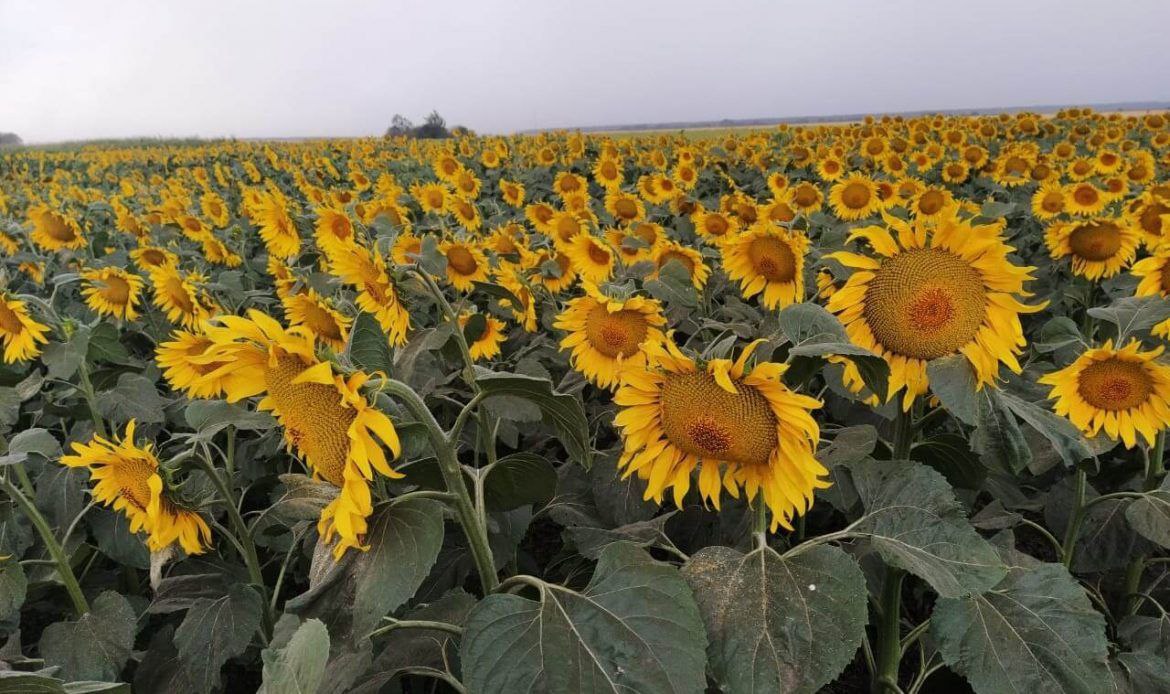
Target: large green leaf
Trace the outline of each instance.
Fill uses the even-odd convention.
[[[26,596],[28,582],[20,562],[14,557],[10,557],[0,560],[0,620],[6,620],[13,616],[18,614]]]
[[[956,597],[985,591],[1002,579],[1007,570],[993,547],[980,536],[969,523],[951,488],[940,473],[922,464],[904,461],[882,461],[864,460],[849,466],[852,481],[865,508],[865,515],[851,527],[854,534],[867,537],[886,562],[910,572],[925,580],[942,596]]]
[[[1018,473],[1025,469],[1031,460],[1031,452],[1012,411],[1008,406],[999,390],[991,387],[985,387],[976,393],[976,427],[971,437],[971,447],[987,463],[1009,472]]]
[[[551,463],[544,457],[529,452],[518,452],[501,458],[490,468],[484,481],[485,503],[489,510],[498,511],[510,510],[533,503],[539,508],[552,499],[556,491],[557,475]]]
[[[123,424],[134,418],[139,424],[156,424],[165,422],[164,409],[168,401],[160,396],[154,382],[139,373],[122,373],[113,388],[97,394],[96,399],[97,408],[102,416],[119,424]]]
[[[464,681],[470,692],[508,692],[537,691],[586,693],[595,692],[704,692],[706,639],[703,624],[689,587],[675,568],[652,560],[643,550],[621,543],[608,546],[602,553],[591,581],[582,593],[542,581],[538,601],[511,594],[493,594],[482,600],[469,614],[461,648]]]
[[[1066,465],[1072,466],[1081,461],[1093,457],[1094,453],[1086,439],[1067,418],[1056,415],[1052,410],[1027,401],[1007,391],[1001,391],[997,394],[1002,401],[1013,413],[1047,439]]]
[[[355,319],[350,331],[348,350],[350,359],[355,366],[368,373],[382,372],[388,375],[393,373],[393,357],[388,338],[375,316],[362,311]]]
[[[39,455],[46,459],[54,459],[61,454],[61,446],[55,437],[48,431],[42,428],[29,428],[15,434],[9,442],[7,454],[0,456],[0,465],[7,465],[24,462],[33,454]]]
[[[963,675],[979,694],[999,694],[1003,692],[1057,692],[1099,694],[1109,690],[1111,680],[1106,661],[1108,647],[1103,616],[1093,608],[1084,590],[1062,565],[1041,564],[1030,568],[1013,567],[1005,579],[991,591],[964,598],[941,598],[936,604],[931,620],[931,630],[945,662],[953,669]]]
[[[261,596],[248,585],[234,584],[225,595],[214,598],[202,598],[195,600],[175,633],[174,642],[181,665],[192,684],[200,691],[209,691],[219,686],[221,668],[228,659],[240,655],[247,648],[261,623],[263,606]]]
[[[867,615],[867,594],[864,576],[855,560],[837,547],[821,545],[787,559],[767,547],[744,554],[728,547],[708,547],[693,555],[681,571],[694,592],[707,630],[712,674],[724,691],[737,693],[815,692],[834,679],[853,658],[863,638]]]
[[[285,610],[301,616],[320,619],[326,624],[335,645],[359,643],[382,622],[382,618],[411,598],[427,576],[438,555],[443,539],[443,505],[436,500],[413,498],[391,505],[372,516],[365,540],[370,550],[363,552],[349,550],[339,563],[334,561],[331,546],[320,541],[314,553],[310,575],[309,590],[286,603]]]
[[[881,399],[885,399],[889,381],[889,367],[886,361],[868,350],[851,343],[839,320],[818,304],[812,303],[803,303],[790,306],[782,310],[779,317],[780,328],[792,344],[789,354],[794,357],[826,357],[832,355],[844,356],[855,363],[866,386]]]
[[[262,653],[263,665],[263,683],[257,694],[315,694],[323,679],[330,649],[329,635],[322,621],[311,619],[302,623],[285,646],[278,649],[269,648]]]
[[[67,680],[116,680],[131,653],[136,631],[136,617],[127,599],[112,591],[106,591],[92,601],[90,611],[76,621],[57,622],[46,627],[39,642],[39,649],[46,665],[60,667],[57,675]]]
[[[1142,536],[1164,548],[1170,548],[1170,485],[1170,476],[1163,481],[1161,488],[1144,494],[1129,504],[1125,511],[1125,517],[1131,527]]]
[[[974,371],[964,355],[952,355],[928,362],[926,367],[930,390],[940,401],[947,411],[965,423],[973,426],[977,424],[978,408],[976,400],[976,379]]]
[[[550,380],[517,374],[498,372],[476,367],[476,384],[487,397],[511,396],[530,401],[539,408],[545,421],[554,426],[562,443],[573,460],[587,467],[591,464],[591,449],[588,423],[580,400],[574,395],[556,392]]]
[[[1088,314],[1092,317],[1109,322],[1116,326],[1118,333],[1115,341],[1120,345],[1130,333],[1145,331],[1170,317],[1170,299],[1159,296],[1135,296],[1117,299],[1107,306],[1088,308]]]

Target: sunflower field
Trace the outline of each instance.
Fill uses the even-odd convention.
[[[853,124],[730,131],[718,138],[552,133],[530,136],[295,141],[135,142],[7,150],[0,165],[0,692],[695,692],[1170,692],[1170,486],[1164,466],[1170,383],[1170,116],[1070,109],[1051,115],[880,117]]]

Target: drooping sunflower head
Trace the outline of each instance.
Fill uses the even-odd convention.
[[[664,339],[662,328],[666,323],[658,300],[637,296],[622,299],[609,297],[592,284],[585,284],[585,295],[572,299],[556,320],[555,327],[569,333],[561,342],[561,350],[571,349],[571,363],[591,382],[602,388],[615,389],[624,370],[645,368],[647,350],[651,345]]]
[[[905,388],[903,404],[906,408],[927,389],[926,362],[960,352],[970,361],[980,386],[995,382],[1001,362],[1017,373],[1021,369],[1017,359],[1025,343],[1019,313],[1042,310],[1043,306],[1027,306],[1017,300],[1033,268],[1014,266],[1006,257],[1013,249],[1002,240],[1002,224],[975,225],[952,215],[931,223],[920,220],[908,222],[886,215],[886,227],[874,226],[855,229],[850,239],[867,239],[875,256],[841,252],[829,255],[855,271],[841,288],[829,298],[827,308],[839,316],[853,342],[884,357],[890,364],[889,396]]]
[[[289,203],[283,194],[277,189],[272,189],[266,192],[260,192],[255,203],[249,208],[253,222],[257,224],[259,233],[270,254],[287,260],[299,252],[301,240],[296,226],[289,212]]]
[[[1053,406],[1056,413],[1066,417],[1086,435],[1095,436],[1104,431],[1109,437],[1122,440],[1127,448],[1135,447],[1139,433],[1149,445],[1153,445],[1158,432],[1170,425],[1170,368],[1156,360],[1163,348],[1143,352],[1135,339],[1122,348],[1114,349],[1111,340],[1100,348],[1089,349],[1068,366],[1042,377],[1039,382],[1052,387],[1049,397],[1055,401]]]
[[[474,321],[478,325],[482,326],[475,335],[466,335],[469,326],[473,321],[474,314],[470,312],[464,312],[459,315],[458,320],[460,327],[468,338],[468,349],[472,360],[493,359],[501,354],[501,345],[506,338],[506,325],[494,316],[482,314],[482,323],[478,320]]]
[[[30,208],[28,214],[33,226],[30,238],[34,243],[43,248],[50,251],[69,249],[75,250],[86,246],[86,240],[77,221],[68,215],[52,211],[46,205],[38,205]]]
[[[376,250],[352,245],[331,254],[329,261],[329,272],[357,291],[356,305],[364,311],[373,314],[394,345],[405,344],[410,321],[410,316],[398,295],[396,287],[387,270],[383,257]]]
[[[1111,277],[1117,274],[1134,259],[1138,247],[1141,242],[1141,233],[1125,218],[1098,217],[1090,219],[1056,223],[1046,229],[1045,240],[1053,259],[1071,258],[1072,273],[1093,280]]]
[[[750,502],[763,502],[772,513],[771,528],[791,528],[791,518],[802,514],[811,506],[815,489],[828,487],[827,470],[813,457],[820,431],[810,412],[822,405],[819,401],[790,391],[780,379],[787,367],[776,363],[760,362],[749,370],[746,364],[757,342],[746,348],[735,362],[721,358],[701,366],[680,351],[670,339],[651,348],[647,368],[626,373],[613,401],[621,408],[614,421],[622,430],[624,449],[618,464],[626,475],[635,474],[649,482],[644,497],[661,501],[667,489],[672,489],[675,503],[681,507],[692,482],[692,473],[699,467],[697,486],[703,499],[718,509],[723,489],[736,498],[742,489]]]
[[[134,320],[138,315],[137,306],[141,299],[141,292],[145,281],[139,276],[117,267],[106,267],[87,270],[80,274],[83,282],[81,293],[89,307],[98,314],[104,316],[111,316],[121,320]]]
[[[48,342],[47,335],[49,328],[33,319],[25,302],[11,297],[6,293],[0,292],[0,343],[4,347],[3,362],[9,364],[34,358],[40,354],[43,345]]]
[[[198,283],[203,280],[203,276],[192,274],[183,275],[175,268],[166,266],[151,273],[150,278],[153,289],[153,303],[166,314],[168,320],[175,324],[188,329],[194,328],[201,321],[213,315],[215,307],[199,288]]]
[[[759,222],[722,247],[723,265],[730,279],[740,282],[741,291],[746,299],[761,293],[764,307],[774,310],[801,301],[804,293],[804,258],[809,242],[804,235],[767,222]]]
[[[210,545],[211,529],[197,512],[183,507],[166,487],[159,471],[159,463],[150,444],[139,446],[134,443],[135,422],[131,419],[121,440],[109,440],[97,435],[88,443],[73,443],[73,454],[62,456],[60,462],[68,467],[87,468],[94,483],[94,498],[128,516],[131,532],[146,532],[148,549],[157,552],[177,543],[189,554],[201,554]]]

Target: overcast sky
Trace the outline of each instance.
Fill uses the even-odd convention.
[[[530,128],[959,108],[1170,100],[1170,0],[703,0],[408,0],[316,0],[0,0],[0,131],[14,131],[30,141],[146,135],[247,137],[381,134],[395,112],[419,122],[431,109],[480,132],[506,133]]]

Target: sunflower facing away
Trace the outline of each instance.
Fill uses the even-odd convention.
[[[647,348],[665,338],[661,328],[667,323],[658,300],[638,296],[622,299],[609,298],[592,284],[585,284],[585,295],[571,300],[555,322],[555,327],[569,333],[560,343],[562,350],[571,349],[571,364],[589,380],[600,388],[612,389],[618,386],[623,372],[631,369],[640,370],[645,368]]]
[[[731,279],[740,282],[741,292],[746,299],[761,293],[761,301],[766,308],[774,310],[802,300],[804,293],[804,259],[808,244],[807,238],[798,232],[791,232],[779,226],[760,221],[738,237],[724,244],[722,251],[724,267]]]
[[[490,359],[494,358],[501,353],[501,345],[506,338],[504,322],[492,316],[484,315],[484,328],[476,338],[470,341],[468,347],[470,356],[473,360]],[[458,320],[460,328],[465,330],[473,315],[470,311],[459,315]]]
[[[1070,258],[1073,273],[1091,280],[1098,280],[1114,276],[1133,260],[1141,240],[1141,234],[1126,218],[1094,218],[1053,224],[1046,229],[1045,240],[1052,259]]]
[[[651,346],[648,368],[626,373],[613,401],[621,408],[614,421],[622,430],[624,450],[618,464],[627,476],[634,474],[649,482],[644,497],[661,501],[667,488],[673,488],[673,499],[680,508],[690,487],[692,471],[699,466],[698,488],[703,498],[718,510],[723,489],[737,499],[742,488],[749,503],[761,497],[772,514],[771,531],[781,526],[791,530],[791,519],[806,512],[813,502],[814,489],[828,488],[827,471],[814,457],[820,431],[810,412],[822,405],[818,400],[792,392],[781,381],[786,365],[767,362],[758,363],[749,371],[745,365],[758,342],[746,347],[735,362],[721,358],[701,366],[680,351],[669,338],[663,344]]]
[[[317,529],[327,542],[338,536],[333,555],[339,558],[349,547],[364,549],[362,541],[372,509],[370,486],[375,471],[389,478],[402,477],[389,466],[381,445],[385,444],[397,458],[401,448],[395,428],[387,416],[370,404],[360,387],[370,378],[359,371],[347,378],[334,372],[330,363],[316,361],[311,333],[301,325],[285,329],[278,321],[254,309],[246,317],[224,316],[204,324],[204,332],[210,343],[201,354],[186,357],[187,363],[201,368],[216,365],[185,390],[193,396],[199,386],[212,386],[230,402],[264,394],[257,408],[272,412],[284,428],[286,444],[299,452],[315,475],[340,488],[340,495],[323,510]],[[175,388],[183,387],[179,381],[171,381]]]
[[[41,353],[42,345],[48,342],[46,335],[50,328],[33,319],[25,303],[0,292],[0,344],[4,346],[3,361],[9,364],[37,357]]]
[[[974,369],[979,387],[995,382],[1001,362],[1017,373],[1021,370],[1017,358],[1026,342],[1018,314],[1040,311],[1046,304],[1027,306],[1015,298],[1026,295],[1022,284],[1031,278],[1032,268],[1015,266],[1006,258],[1013,250],[1002,238],[1003,223],[976,225],[951,215],[934,223],[919,221],[909,223],[885,214],[886,227],[873,226],[856,229],[849,238],[867,240],[877,257],[842,251],[828,255],[855,270],[843,286],[828,299],[827,309],[839,316],[853,342],[884,357],[890,366],[889,397],[904,389],[903,407],[908,410],[915,397],[927,392],[926,362],[956,353],[963,354]]]
[[[82,286],[81,293],[89,307],[101,316],[110,316],[127,321],[134,320],[138,315],[137,306],[141,299],[141,292],[145,281],[139,276],[116,267],[97,268],[81,272]]]
[[[131,532],[145,531],[148,536],[146,544],[151,551],[158,552],[177,542],[185,552],[192,555],[204,552],[211,542],[210,528],[199,514],[178,504],[165,486],[159,471],[159,463],[149,443],[141,447],[134,444],[135,422],[130,420],[123,439],[111,441],[97,435],[88,443],[73,443],[73,454],[61,456],[60,462],[68,467],[89,469],[91,478],[96,481],[93,492],[95,498],[128,516]]]
[[[1052,386],[1049,396],[1054,402],[1055,413],[1066,417],[1085,434],[1096,437],[1102,430],[1111,438],[1121,440],[1128,449],[1134,447],[1139,433],[1151,447],[1158,432],[1170,425],[1170,368],[1155,360],[1162,352],[1162,347],[1149,351],[1141,351],[1139,342],[1133,340],[1120,349],[1114,349],[1110,340],[1101,348],[1088,349],[1069,366],[1040,378],[1039,383]]]

